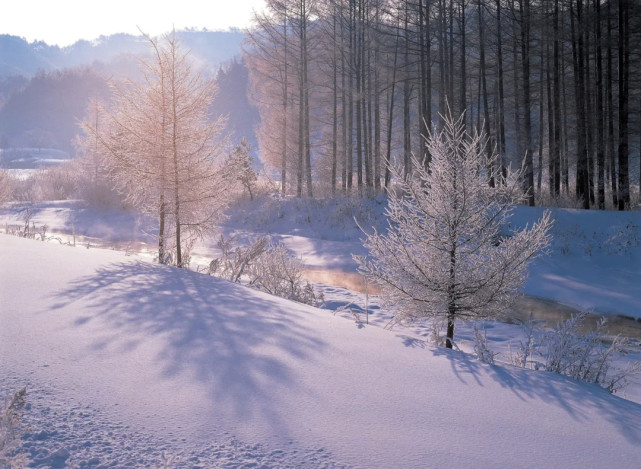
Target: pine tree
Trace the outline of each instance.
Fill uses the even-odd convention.
[[[548,212],[530,228],[509,233],[505,231],[514,204],[525,200],[519,184],[520,172],[508,171],[503,184],[491,188],[487,181],[495,175],[484,172],[482,168],[498,168],[496,154],[491,155],[492,162],[487,163],[484,138],[478,135],[468,136],[463,128],[462,119],[456,120],[445,117],[443,130],[427,138],[427,149],[432,159],[428,170],[417,158],[413,159],[413,172],[405,181],[397,170],[395,176],[399,181],[400,196],[391,190],[387,215],[389,219],[386,233],[366,233],[364,244],[369,250],[369,258],[355,257],[363,273],[382,288],[382,295],[387,304],[397,306],[401,318],[440,317],[448,321],[446,346],[452,349],[455,321],[500,315],[511,303],[526,279],[528,263],[542,252],[550,242],[548,234],[551,222]]]

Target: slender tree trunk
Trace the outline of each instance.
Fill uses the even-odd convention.
[[[619,193],[618,210],[624,210],[630,207],[628,137],[628,115],[629,93],[629,59],[630,55],[629,46],[629,29],[628,0],[618,0],[619,11],[618,15],[619,33],[618,51],[619,73],[619,97],[618,160]]]
[[[397,69],[398,57],[398,48],[400,40],[400,28],[397,27],[397,32],[394,51],[394,59],[393,63],[391,88],[389,94],[389,103],[387,127],[387,140],[385,169],[384,184],[387,193],[389,186],[391,175],[391,148],[393,124],[395,93]]]
[[[614,110],[613,87],[613,63],[612,50],[613,44],[611,31],[612,31],[611,19],[612,15],[611,8],[611,2],[607,2],[607,43],[608,45],[606,53],[606,92],[607,122],[607,146],[608,158],[610,169],[610,179],[613,207],[618,208],[618,194],[616,164],[616,156],[614,143],[615,139],[614,134]]]
[[[543,55],[543,50],[541,47],[541,64],[539,72],[539,123],[538,158],[537,188],[539,195],[541,195],[542,187],[543,159],[543,154],[544,134],[543,130],[544,118],[544,90],[543,86],[544,78],[544,67],[542,66],[544,58]]]
[[[302,35],[303,39],[301,47],[302,53],[303,79],[304,116],[304,140],[305,162],[306,175],[307,197],[313,197],[312,175],[311,156],[310,127],[309,85],[308,74],[308,60],[309,62],[307,43],[307,38],[308,16],[306,0],[302,0],[303,7],[302,11],[303,15],[301,19],[301,26],[303,31]]]
[[[483,109],[484,113],[483,130],[485,141],[485,151],[487,155],[487,164],[488,178],[490,187],[495,187],[495,169],[492,165],[491,160],[491,156],[493,152],[493,143],[491,138],[490,125],[490,117],[488,101],[488,95],[486,75],[485,44],[485,37],[484,32],[485,30],[483,12],[483,5],[481,0],[477,0],[479,28],[479,44],[480,66],[480,81],[482,89]]]
[[[596,93],[597,143],[596,147],[597,163],[597,203],[599,209],[605,210],[605,187],[604,183],[605,169],[604,121],[603,92],[602,73],[603,75],[602,58],[601,17],[600,0],[594,0],[595,14],[595,38],[596,60]]]
[[[584,60],[582,25],[582,0],[577,0],[576,18],[571,4],[570,14],[571,18],[572,34],[573,61],[574,65],[575,87],[577,114],[577,157],[576,196],[583,199],[583,209],[589,209],[590,205],[589,195],[588,166],[588,161],[586,143],[586,126],[585,111],[586,107],[585,98],[584,67]]]
[[[504,87],[503,57],[502,46],[503,39],[502,34],[501,7],[501,0],[496,0],[497,24],[497,51],[498,73],[498,145],[499,159],[501,167],[501,176],[504,181],[507,177],[506,146],[505,124]]]
[[[354,112],[353,107],[354,103],[353,90],[354,52],[355,45],[354,40],[355,21],[354,14],[354,4],[350,0],[349,7],[349,39],[348,62],[348,130],[347,161],[348,191],[352,191],[353,183],[353,120]]]
[[[453,349],[453,341],[455,324],[456,310],[456,303],[454,291],[456,282],[456,246],[452,246],[450,252],[450,283],[448,289],[448,306],[447,325],[446,348]]]
[[[546,86],[547,108],[548,157],[548,183],[549,194],[552,199],[557,194],[556,188],[558,177],[556,170],[555,145],[555,134],[554,107],[552,93],[552,71],[551,57],[550,42],[549,39],[546,43]]]
[[[380,58],[379,45],[377,40],[374,46],[374,100],[375,98],[374,107],[374,187],[377,192],[380,188],[381,164],[381,131],[380,127],[381,123],[380,106],[380,95],[381,95],[379,78]],[[375,19],[376,25],[379,26],[379,4],[376,5]]]
[[[594,123],[594,101],[592,95],[593,93],[592,88],[590,54],[591,49],[590,44],[590,26],[589,22],[590,14],[589,8],[590,4],[589,0],[586,3],[586,10],[583,17],[587,19],[583,22],[582,29],[585,39],[584,54],[585,52],[584,67],[585,98],[586,114],[586,133],[587,165],[588,171],[587,171],[590,206],[594,205],[596,201],[595,196],[595,170],[595,160],[594,156],[595,152],[594,133],[595,128]]]
[[[513,31],[514,44],[512,48],[512,59],[514,99],[514,116],[516,152],[517,156],[522,159],[524,157],[523,142],[523,129],[521,123],[521,96],[519,84],[518,49],[518,40],[516,32]],[[516,18],[516,14],[515,0],[511,0],[512,17]]]
[[[331,184],[332,195],[336,195],[337,171],[337,148],[338,126],[338,61],[337,57],[336,46],[334,45],[332,53],[333,102],[332,107],[333,114],[332,117],[332,139]],[[332,18],[333,17],[332,29],[333,38],[336,38],[337,30],[336,26],[337,20],[337,14],[336,7],[334,6]]]
[[[528,202],[530,206],[535,206],[534,189],[534,174],[532,144],[531,107],[530,82],[530,0],[520,0],[521,26],[522,71],[523,97],[524,112],[525,152],[525,189],[528,195]]]
[[[569,177],[569,145],[567,117],[568,116],[567,95],[565,73],[566,69],[565,60],[564,42],[561,42],[560,47],[561,69],[563,73],[561,81],[561,99],[562,111],[559,112],[563,117],[562,119],[560,144],[562,149],[561,161],[562,180],[566,196],[570,194]],[[564,37],[564,29],[563,22],[561,22],[561,36]]]
[[[553,118],[554,122],[553,137],[553,144],[550,149],[553,162],[554,184],[554,195],[559,196],[561,188],[561,167],[562,163],[561,156],[561,106],[560,63],[559,14],[559,0],[555,0],[554,11],[553,26],[554,30],[553,34],[554,38],[553,53],[553,80],[554,98],[551,103],[553,107]]]
[[[284,24],[283,23],[284,57],[283,98],[282,106],[283,108],[283,120],[282,137],[281,160],[281,193],[285,196],[287,188],[287,150],[288,146],[287,142],[288,138],[288,101],[289,97],[288,80],[288,65],[289,61],[288,54],[288,41],[287,30],[288,24],[287,9],[285,9]]]
[[[462,117],[463,130],[466,131],[466,123],[468,118],[466,110],[467,110],[466,88],[467,84],[466,69],[466,33],[465,10],[465,0],[461,0],[459,20],[460,28],[461,53],[460,68],[460,110]],[[489,117],[488,119],[488,131],[485,138],[489,138]],[[493,182],[493,176],[491,180]]]
[[[405,10],[404,30],[405,40],[404,63],[404,68],[403,101],[403,134],[404,176],[406,179],[411,171],[411,131],[410,112],[411,88],[409,77],[409,70],[410,64],[409,57],[408,18],[409,14],[407,4]]]

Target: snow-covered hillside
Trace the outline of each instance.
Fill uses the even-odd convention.
[[[120,252],[76,248],[0,235],[0,376],[6,377],[3,386],[27,384],[34,398],[26,417],[35,417],[24,447],[44,465],[59,467],[93,463],[146,466],[160,462],[161,451],[176,457],[177,466],[380,467],[635,467],[641,457],[641,406],[608,394],[602,389],[546,373],[484,365],[454,352],[427,346],[401,334],[376,327],[356,327],[353,321],[193,272],[152,264]]]

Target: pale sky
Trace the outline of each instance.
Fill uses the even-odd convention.
[[[80,39],[93,40],[102,35],[121,33],[139,34],[138,27],[152,36],[168,32],[174,27],[178,30],[190,27],[198,29],[225,30],[231,27],[243,28],[249,25],[253,9],[259,10],[264,7],[264,0],[100,0],[3,0],[0,10],[0,34],[8,34],[23,37],[29,41],[40,40],[52,45],[67,46]]]

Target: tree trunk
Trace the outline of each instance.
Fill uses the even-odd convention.
[[[629,59],[630,55],[629,46],[629,17],[627,9],[628,4],[628,0],[618,0],[619,14],[618,13],[619,32],[618,53],[619,71],[619,114],[618,165],[619,191],[618,210],[624,210],[630,207],[628,137],[628,115],[629,93]]]
[[[502,35],[501,8],[501,0],[496,0],[497,22],[497,51],[498,73],[498,147],[500,166],[500,174],[503,181],[507,176],[506,147],[505,125],[504,86],[503,60],[502,43],[503,38]]]
[[[523,98],[524,112],[525,152],[525,163],[524,167],[525,173],[525,189],[527,192],[529,206],[535,206],[534,189],[534,174],[532,144],[531,110],[530,79],[530,0],[520,0],[521,26],[522,71]]]
[[[584,68],[584,60],[582,25],[582,0],[577,0],[576,22],[571,2],[570,12],[572,31],[572,41],[575,88],[577,115],[577,161],[576,184],[576,197],[582,199],[584,209],[589,209],[590,205],[589,194],[588,167],[588,161],[586,143],[586,123],[585,114],[586,110],[585,97]]]
[[[602,79],[602,71],[601,34],[601,19],[600,0],[594,0],[595,14],[595,38],[596,60],[596,95],[597,141],[596,145],[597,165],[597,203],[599,209],[605,210],[605,187],[604,183],[605,163],[604,132],[603,86]]]
[[[613,207],[618,209],[618,196],[615,147],[614,142],[614,110],[613,87],[613,66],[612,47],[611,2],[607,2],[607,43],[608,45],[606,53],[606,88],[607,126],[607,145],[608,159],[610,170],[610,181]]]

